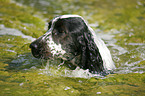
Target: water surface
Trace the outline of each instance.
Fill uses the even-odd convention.
[[[129,95],[141,96],[145,95],[145,53],[145,26],[145,0],[91,0],[87,1],[81,0],[20,0],[0,0],[0,56],[0,90],[1,90],[0,94],[3,96],[18,96],[22,95],[39,96],[55,96],[59,95],[66,96],[94,96],[98,95],[107,96],[122,95],[131,96]],[[111,52],[116,68],[113,74],[103,77],[96,75],[90,74],[87,70],[83,70],[79,68],[75,69],[73,66],[70,68],[68,63],[63,64],[64,62],[59,58],[54,58],[48,61],[37,59],[32,56],[29,47],[30,42],[44,34],[47,30],[48,22],[55,16],[65,14],[74,14],[81,15],[87,22],[95,31],[97,35],[103,39]]]

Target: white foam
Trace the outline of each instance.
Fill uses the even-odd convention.
[[[47,64],[45,68],[45,69],[40,70],[41,72],[41,74],[46,74],[52,76],[58,76],[71,77],[86,78],[96,77],[99,78],[106,78],[104,77],[99,74],[94,74],[90,73],[88,69],[86,70],[84,70],[78,67],[74,70],[70,70],[69,68],[64,68],[62,69],[60,65],[59,68],[57,68],[53,66],[52,67],[50,63],[50,66],[48,61]]]

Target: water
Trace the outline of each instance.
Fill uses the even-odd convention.
[[[37,39],[30,36],[28,36],[24,34],[20,31],[16,29],[10,28],[5,27],[2,23],[0,26],[0,35],[7,35],[20,36],[23,38],[27,38],[28,40],[33,41]]]
[[[67,1],[63,0],[58,0],[57,3],[52,0],[15,0],[9,4],[9,0],[4,1],[0,1],[0,51],[0,75],[1,95],[5,95],[9,96],[14,95],[18,96],[21,95],[43,95],[56,96],[62,94],[65,96],[93,96],[100,95],[104,96],[125,95],[132,96],[130,95],[141,96],[145,96],[145,90],[144,88],[145,84],[145,44],[144,39],[145,33],[145,29],[143,25],[145,24],[145,15],[144,8],[145,2],[142,0],[129,0],[125,1],[113,0],[92,0],[88,1],[80,0],[71,0]],[[30,42],[34,40],[46,32],[47,24],[53,17],[62,14],[77,14],[82,16],[87,22],[95,31],[97,35],[103,39],[111,52],[114,63],[115,63],[116,69],[113,74],[103,77],[96,74],[92,74],[87,71],[89,70],[83,70],[77,67],[72,66],[62,61],[61,58],[52,58],[48,61],[37,59],[32,56],[29,47]]]

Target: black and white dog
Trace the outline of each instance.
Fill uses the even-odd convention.
[[[77,15],[61,15],[63,16],[58,16],[51,20],[49,23],[48,31],[42,36],[36,40],[31,43],[30,46],[33,56],[37,58],[48,59],[53,56],[62,56],[62,58],[71,62],[75,65],[78,66],[83,69],[90,69],[88,70],[92,73],[96,73],[105,74],[114,69],[115,67],[114,62],[113,64],[112,58],[110,52],[102,40],[96,37],[94,32],[92,28],[90,28],[82,17]]]

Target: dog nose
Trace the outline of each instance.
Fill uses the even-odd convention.
[[[32,49],[37,49],[38,47],[39,46],[35,43],[31,43],[29,47]]]

